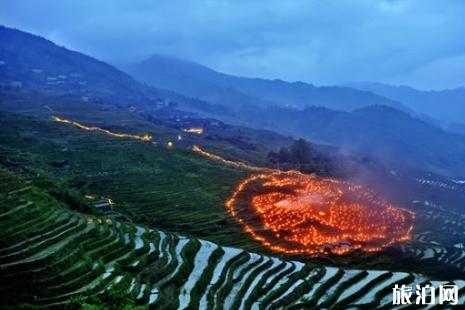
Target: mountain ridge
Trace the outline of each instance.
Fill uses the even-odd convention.
[[[333,86],[317,86],[299,81],[293,82],[288,82],[278,79],[273,80],[258,78],[240,77],[218,72],[206,66],[190,61],[155,54],[141,62],[128,66],[126,71],[142,81],[161,88],[168,87],[180,93],[209,101],[212,93],[219,98],[214,103],[237,103],[232,92],[247,96],[245,100],[259,106],[266,106],[275,105],[302,108],[306,106],[323,106],[334,109],[348,111],[370,105],[378,105],[382,104],[392,106],[408,112],[406,107],[399,103],[366,91],[361,91],[345,87]]]
[[[403,103],[412,110],[425,115],[430,118],[447,123],[446,125],[454,125],[454,123],[465,124],[465,88],[461,87],[452,89],[438,90],[420,90],[409,86],[403,85],[395,86],[387,84],[374,82],[352,82],[344,85],[358,89],[372,92]]]

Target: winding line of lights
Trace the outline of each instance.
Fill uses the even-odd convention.
[[[52,116],[53,121],[63,123],[74,125],[76,127],[83,130],[90,131],[97,131],[113,137],[122,138],[129,138],[138,140],[146,142],[148,142],[152,140],[152,136],[148,134],[142,135],[131,134],[121,133],[115,133],[108,130],[97,127],[89,126],[84,125],[78,122],[58,117],[59,116]]]
[[[224,163],[224,164],[238,168],[241,168],[249,170],[258,171],[266,171],[271,172],[276,170],[264,167],[260,167],[251,165],[241,162],[228,160],[218,155],[208,152],[204,150],[199,146],[197,145],[193,145],[192,150],[194,152],[211,159]]]

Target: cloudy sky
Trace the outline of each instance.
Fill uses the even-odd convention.
[[[465,87],[465,1],[459,0],[268,0],[165,0],[43,0],[39,1],[17,0],[0,0],[0,24],[39,34],[59,44],[113,63],[126,63],[140,60],[154,53],[158,53],[196,61],[221,71],[237,75],[276,78],[293,81],[300,80],[320,85],[337,84],[353,81],[378,81],[396,84],[406,84],[424,89],[435,89]]]

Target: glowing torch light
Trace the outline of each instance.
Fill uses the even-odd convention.
[[[148,134],[142,135],[119,133],[112,132],[108,130],[97,127],[84,125],[78,122],[62,118],[56,116],[52,116],[52,119],[56,122],[74,125],[76,127],[83,130],[90,131],[96,131],[101,132],[107,135],[118,138],[127,138],[148,142],[152,140],[152,136]]]

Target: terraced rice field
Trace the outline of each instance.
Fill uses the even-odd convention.
[[[0,115],[0,158],[14,165],[30,169],[32,174],[38,174],[62,182],[84,193],[112,198],[115,203],[116,211],[129,215],[134,221],[174,232],[181,232],[195,237],[204,238],[230,245],[257,249],[261,246],[249,238],[228,214],[224,204],[237,184],[248,172],[244,170],[229,167],[195,154],[189,149],[167,149],[163,146],[127,139],[119,139],[98,133],[91,133],[73,127],[55,123],[50,119],[44,120],[17,115]],[[64,161],[67,165],[67,169],[56,166]],[[114,131],[124,131],[120,128]],[[153,138],[158,139],[158,134]]]
[[[137,302],[155,309],[282,309],[323,308],[346,309],[356,305],[365,308],[391,308],[391,289],[394,283],[417,284],[429,281],[423,275],[377,270],[355,270],[318,266],[261,255],[234,248],[220,246],[208,241],[189,238],[144,227],[69,211],[64,206],[42,191],[2,168],[0,172],[1,192],[0,229],[3,237],[0,244],[0,296],[2,304],[12,304],[19,301],[49,308],[62,308],[73,296],[93,294],[97,295],[112,289],[127,290]],[[465,281],[454,281],[464,292]]]
[[[455,211],[446,209],[429,201],[415,201],[415,205],[417,205],[417,209],[423,209],[418,214],[418,219],[425,228],[420,232],[414,234],[412,240],[406,243],[397,245],[405,257],[411,257],[420,262],[426,262],[437,268],[449,268],[456,271],[454,273],[463,277],[465,274],[465,215]]]

